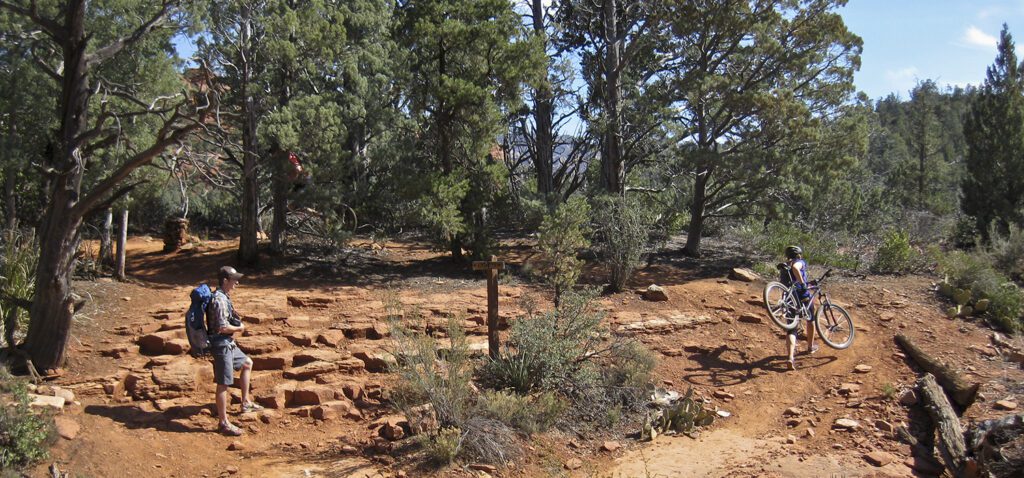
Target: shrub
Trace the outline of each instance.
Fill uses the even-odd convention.
[[[32,299],[35,285],[34,280],[36,267],[38,263],[38,250],[34,235],[31,231],[27,232],[21,232],[17,230],[8,230],[3,235],[3,247],[0,259],[0,292],[5,297],[11,297],[27,301]],[[9,346],[19,338],[14,334],[19,330],[24,331],[28,320],[28,313],[14,304],[7,300],[0,300],[0,335]]]
[[[500,421],[527,434],[532,434],[545,431],[553,426],[566,410],[566,402],[554,392],[545,392],[533,395],[524,396],[502,391],[488,391],[483,394],[480,403],[481,410],[484,416]]]
[[[992,266],[990,258],[982,252],[969,253],[961,251],[953,251],[947,254],[940,254],[938,258],[939,271],[947,277],[953,287],[971,291],[972,300],[989,299],[989,305],[985,315],[998,326],[1010,332],[1024,330],[1024,324],[1021,320],[1021,314],[1024,310],[1024,299],[1018,287],[1001,274]]]
[[[554,212],[544,217],[539,232],[539,245],[546,267],[544,274],[545,280],[554,290],[554,300],[556,307],[559,303],[562,293],[575,285],[582,271],[583,261],[577,259],[577,250],[591,246],[586,237],[589,231],[587,222],[590,215],[589,205],[580,198],[574,198],[560,205]]]
[[[21,469],[48,457],[48,447],[54,439],[52,419],[45,415],[36,415],[30,407],[26,386],[24,382],[11,376],[4,367],[0,367],[0,470]],[[9,403],[7,395],[14,399]]]
[[[436,433],[430,434],[419,435],[416,439],[426,454],[429,460],[435,464],[444,465],[452,463],[457,457],[462,447],[463,435],[462,431],[457,428],[451,427],[439,429]]]
[[[757,222],[747,222],[738,227],[735,233],[743,248],[750,253],[763,257],[780,258],[783,254],[786,247],[790,245],[799,245],[803,250],[803,256],[811,264],[857,271],[861,264],[860,258],[856,253],[845,252],[833,234],[818,233],[814,234],[802,230],[794,226],[780,222],[773,222],[766,227]],[[776,274],[773,270],[769,276]]]
[[[1024,278],[1024,230],[1011,224],[1006,235],[1000,234],[994,227],[990,233],[990,242],[987,251],[996,269],[1010,277],[1017,280]]]
[[[883,274],[906,273],[918,268],[920,264],[920,254],[911,246],[908,233],[898,230],[892,230],[885,234],[883,241],[877,252],[875,259],[870,268],[872,272]]]
[[[601,348],[601,325],[602,315],[593,311],[592,302],[597,295],[592,291],[567,293],[558,309],[542,314],[527,309],[527,314],[513,322],[501,356],[487,363],[482,372],[483,380],[495,389],[510,389],[520,394],[528,394],[536,390],[563,390],[567,384],[582,380],[583,376],[593,372],[592,363],[588,356]]]
[[[609,270],[610,291],[621,291],[632,274],[641,262],[641,258],[646,251],[653,220],[651,216],[639,201],[631,197],[607,196],[597,200],[594,210],[595,236],[598,253]]]

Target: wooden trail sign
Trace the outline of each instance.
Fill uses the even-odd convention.
[[[488,349],[490,358],[494,359],[498,358],[500,344],[498,332],[498,271],[504,269],[504,262],[497,261],[495,256],[492,256],[490,261],[474,261],[472,265],[473,270],[483,271],[487,271],[488,311],[487,319],[488,341]]]

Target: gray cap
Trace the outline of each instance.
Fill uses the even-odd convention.
[[[229,266],[223,266],[219,271],[218,278],[221,280],[231,278],[229,279],[237,280],[243,277],[243,274],[239,273],[233,267]]]

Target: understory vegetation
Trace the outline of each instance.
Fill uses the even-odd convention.
[[[55,438],[52,418],[45,413],[30,407],[26,380],[11,376],[5,368],[0,367],[0,477],[17,476],[17,471],[49,457],[49,447]]]

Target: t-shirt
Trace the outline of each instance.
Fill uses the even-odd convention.
[[[230,339],[231,334],[221,334],[220,329],[225,326],[230,325],[230,319],[234,314],[233,305],[229,297],[220,290],[215,291],[206,311],[207,327],[210,337],[211,343],[218,341],[225,341]]]

